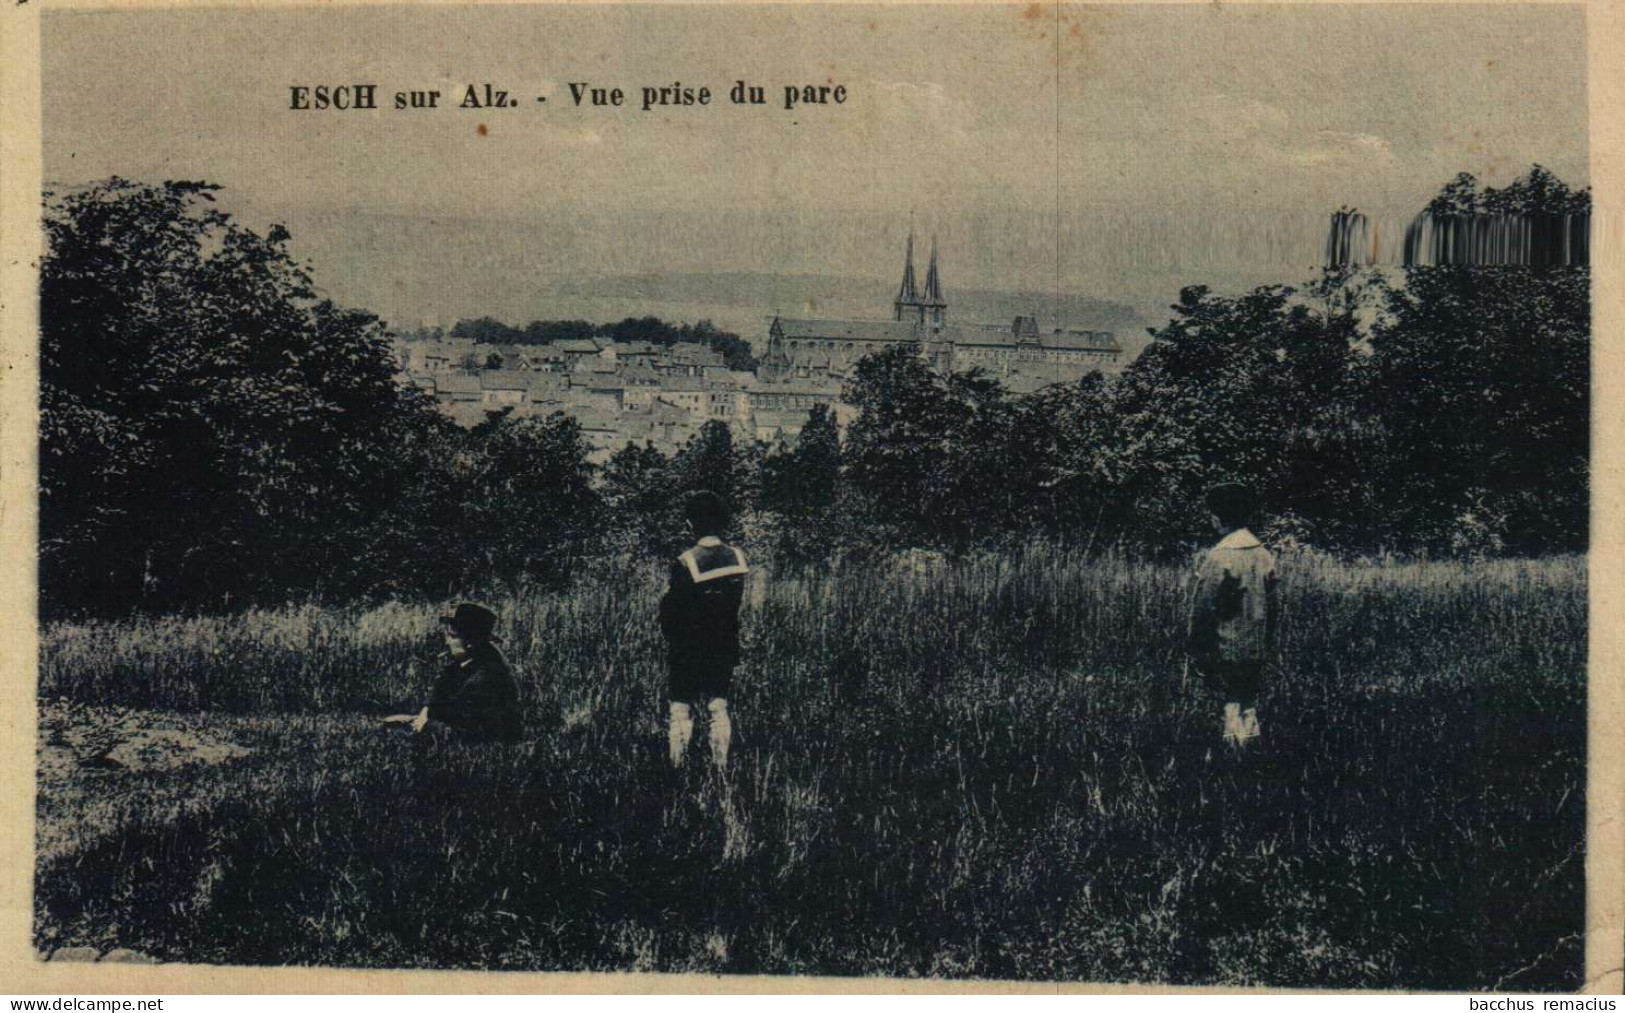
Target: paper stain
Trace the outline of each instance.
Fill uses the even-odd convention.
[[[477,135],[483,137],[488,135],[488,129],[486,125],[481,123],[476,126],[476,131]]]
[[[1050,49],[1048,61],[1060,71],[1063,87],[1068,91],[1080,91],[1084,83],[1098,73],[1097,44],[1106,31],[1107,23],[1118,15],[1109,8],[1097,7],[1061,6],[1034,2],[1021,9],[1019,16],[1023,29],[1031,40]]]

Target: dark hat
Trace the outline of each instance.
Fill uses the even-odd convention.
[[[1252,492],[1247,486],[1237,483],[1221,483],[1210,488],[1206,494],[1206,503],[1210,511],[1219,517],[1220,521],[1230,526],[1240,526],[1246,524],[1251,518],[1256,506]]]
[[[464,602],[458,604],[452,613],[441,616],[439,621],[443,624],[451,627],[453,631],[465,640],[477,642],[499,639],[492,634],[498,618],[490,609],[475,603]]]

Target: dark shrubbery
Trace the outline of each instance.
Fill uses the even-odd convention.
[[[655,317],[627,318],[615,323],[597,325],[581,320],[532,321],[521,329],[487,316],[474,320],[462,320],[453,326],[450,337],[467,338],[483,344],[537,345],[563,341],[604,338],[621,343],[644,342],[668,347],[681,343],[701,345],[719,353],[728,369],[750,371],[758,367],[749,342],[734,333],[722,330],[709,320],[700,320],[693,324],[672,324]],[[499,360],[492,368],[502,365]]]
[[[152,187],[116,179],[85,190],[47,197],[45,225],[50,250],[41,267],[40,535],[42,582],[48,607],[118,610],[132,605],[157,609],[282,597],[290,590],[319,591],[351,566],[355,538],[392,500],[418,449],[436,430],[430,407],[400,384],[379,320],[320,299],[308,274],[286,253],[287,232],[275,226],[262,238],[213,207],[215,187],[181,181]]]

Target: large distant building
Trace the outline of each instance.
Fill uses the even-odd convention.
[[[949,324],[934,238],[923,291],[917,286],[914,265],[914,237],[909,235],[903,275],[890,320],[840,320],[775,317],[769,328],[768,345],[761,372],[764,381],[844,379],[864,356],[898,344],[915,343],[932,366],[947,372],[979,368],[1019,390],[1075,379],[1093,371],[1115,371],[1121,364],[1122,348],[1111,332],[1058,328],[1043,334],[1033,316],[1016,316],[1010,324]]]

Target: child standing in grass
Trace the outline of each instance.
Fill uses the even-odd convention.
[[[739,661],[739,612],[748,568],[743,553],[721,541],[728,519],[728,507],[718,495],[700,491],[689,498],[684,509],[697,543],[680,555],[670,568],[669,587],[660,604],[659,620],[669,653],[669,748],[672,767],[682,767],[694,731],[693,707],[704,704],[709,716],[708,729],[713,762],[718,769],[725,769],[732,736],[728,702],[733,672]]]
[[[1250,490],[1240,484],[1228,483],[1211,488],[1206,497],[1213,524],[1222,537],[1199,563],[1192,591],[1187,648],[1191,662],[1207,683],[1224,697],[1222,740],[1240,750],[1259,737],[1260,729],[1257,707],[1264,668],[1274,646],[1277,613],[1275,559],[1248,528],[1255,506]]]

